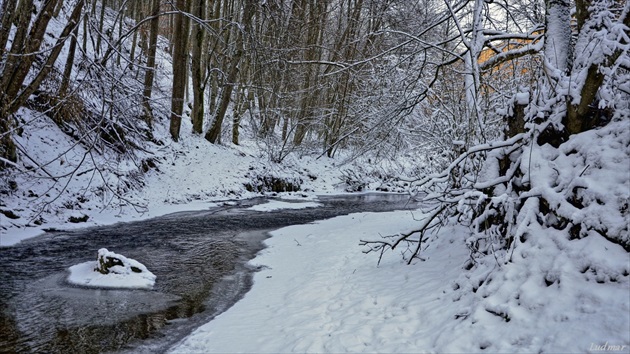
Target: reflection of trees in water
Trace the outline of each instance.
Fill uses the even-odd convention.
[[[135,339],[147,339],[151,334],[165,326],[168,318],[166,313],[160,312],[161,313],[139,315],[130,320],[119,323],[106,326],[94,326],[63,328],[57,330],[53,339],[42,347],[36,349],[37,351],[67,353],[73,352],[78,353],[96,353],[104,351],[117,350],[123,349],[129,342]]]
[[[7,338],[7,352],[36,352],[91,353],[121,349],[134,340],[148,338],[166,325],[169,320],[187,318],[206,310],[205,303],[217,281],[234,270],[239,253],[250,253],[251,258],[256,252],[246,250],[236,237],[217,235],[218,240],[206,241],[198,240],[179,242],[176,237],[159,243],[162,247],[148,246],[138,253],[146,264],[158,277],[154,292],[139,290],[115,290],[74,288],[64,284],[58,286],[50,293],[48,282],[35,281],[35,285],[28,285],[26,291],[15,298],[17,302],[19,328],[14,320],[7,329],[2,328],[2,337],[6,338],[5,333],[14,335]],[[160,294],[176,294],[182,298],[169,307],[168,298],[162,300]],[[169,245],[177,244],[177,252],[169,252]],[[64,276],[60,275],[55,283],[62,283]],[[121,243],[120,248],[130,247]],[[27,329],[20,332],[19,327]],[[151,301],[151,295],[156,301]]]

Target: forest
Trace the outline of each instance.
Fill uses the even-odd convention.
[[[502,135],[503,118],[514,97],[533,88],[542,68],[539,54],[544,44],[545,3],[519,3],[415,1],[172,1],[132,2],[4,1],[2,17],[3,121],[3,164],[8,165],[17,160],[17,151],[10,136],[21,124],[10,118],[24,105],[35,105],[60,124],[102,133],[107,147],[119,150],[133,149],[133,138],[151,142],[155,121],[168,120],[171,139],[178,141],[183,117],[192,121],[192,132],[215,144],[227,139],[238,145],[243,124],[248,126],[254,138],[265,142],[274,161],[280,161],[293,150],[314,150],[331,157],[340,149],[350,150],[354,156],[368,151],[385,154],[423,144],[436,145],[450,152],[442,162],[451,162],[458,151]],[[165,63],[158,55],[168,55],[172,70],[161,70]],[[154,86],[165,79],[173,83],[154,93]],[[106,103],[86,99],[98,92],[98,96],[109,96]],[[620,5],[614,16],[619,17],[623,9]],[[569,41],[571,33],[560,33]]]
[[[381,291],[390,311],[372,327],[386,326],[397,308],[415,326],[413,311],[428,311],[430,301],[414,305],[416,290],[424,300],[438,296],[411,282],[425,282],[442,291],[431,319],[440,323],[421,345],[397,347],[385,338],[409,333],[402,327],[349,342],[320,342],[322,334],[307,345],[295,344],[294,351],[483,351],[603,351],[629,347],[630,219],[630,2],[623,0],[0,0],[0,246],[12,246],[44,232],[147,218],[217,202],[225,206],[260,196],[316,200],[319,193],[400,192],[422,206],[412,214],[375,214],[361,226],[349,216],[295,229],[274,231],[270,243],[276,246],[260,256],[271,263],[290,258],[311,277],[298,277],[302,288],[286,290],[305,306],[316,306],[311,280],[332,281],[316,265],[349,269],[353,274],[336,273],[334,301],[355,301],[370,313],[379,301],[356,300],[352,295]],[[333,250],[310,239],[312,233],[335,234],[330,230],[354,231],[357,240],[335,239]],[[223,335],[226,345],[215,350],[256,351],[258,344]],[[181,344],[181,351],[207,350],[216,340],[205,334]],[[285,274],[280,262],[277,273],[263,266],[253,293]],[[345,251],[371,255],[370,262],[389,274],[367,271],[357,256],[335,257]],[[290,306],[278,304],[264,321],[291,319]],[[321,309],[342,324],[355,313],[341,307]],[[270,352],[287,350],[282,332],[264,347]],[[440,327],[462,335],[456,339],[443,337]],[[400,307],[392,292],[400,284],[397,295],[411,304]],[[446,279],[425,264],[450,270]]]

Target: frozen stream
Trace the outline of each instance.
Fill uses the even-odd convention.
[[[51,232],[8,248],[0,248],[0,352],[67,352],[85,353],[109,351],[161,352],[199,326],[224,311],[241,298],[251,285],[252,269],[246,264],[262,247],[268,231],[290,225],[301,224],[354,212],[387,211],[409,208],[407,195],[378,194],[319,197],[320,208],[288,209],[266,212],[244,210],[267,199],[244,200],[232,205],[203,211],[178,213],[144,221],[70,231]],[[72,265],[95,259],[97,250],[103,247],[142,262],[158,277],[153,290],[118,290],[90,289],[73,286],[65,282],[66,269]]]

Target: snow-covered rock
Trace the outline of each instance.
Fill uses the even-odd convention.
[[[105,247],[98,250],[98,257],[97,261],[91,261],[82,263],[69,268],[70,274],[67,279],[70,283],[78,285],[94,287],[117,288],[148,289],[152,288],[157,277],[147,269],[142,263],[119,254],[109,251]]]

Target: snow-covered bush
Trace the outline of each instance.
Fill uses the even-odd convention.
[[[443,170],[413,181],[411,189],[427,208],[416,229],[379,240],[363,241],[368,253],[399,249],[408,263],[421,258],[421,251],[430,245],[432,238],[441,237],[439,231],[442,226],[453,223],[468,225],[469,232],[464,241],[470,252],[462,267],[467,270],[453,287],[455,293],[473,292],[477,299],[461,317],[474,323],[489,313],[507,322],[515,318],[526,322],[528,313],[544,313],[545,306],[564,307],[577,305],[581,318],[588,318],[597,302],[608,301],[627,314],[627,302],[616,300],[608,294],[627,294],[630,278],[630,267],[627,261],[630,250],[630,227],[628,223],[630,199],[630,91],[624,89],[630,81],[630,42],[629,34],[630,4],[618,8],[615,2],[603,0],[588,6],[578,0],[577,6],[587,14],[578,21],[578,40],[573,43],[570,32],[565,38],[549,31],[549,48],[544,49],[545,76],[529,95],[522,94],[512,100],[524,106],[524,125],[517,129],[509,129],[505,140],[476,145],[467,149]],[[552,27],[562,23],[569,28],[571,10],[567,2],[551,2],[557,9],[548,12],[547,24]],[[573,57],[559,56],[556,45],[578,43]],[[600,47],[585,45],[594,41],[600,43]],[[627,325],[630,318],[620,318],[621,323]],[[588,291],[579,290],[580,286],[589,287]],[[562,322],[561,317],[548,320]]]
[[[294,173],[290,173],[285,171],[277,171],[264,165],[262,170],[257,170],[252,166],[246,176],[248,181],[245,185],[246,190],[250,192],[262,193],[267,192],[295,192],[300,191],[303,181],[300,176]]]

